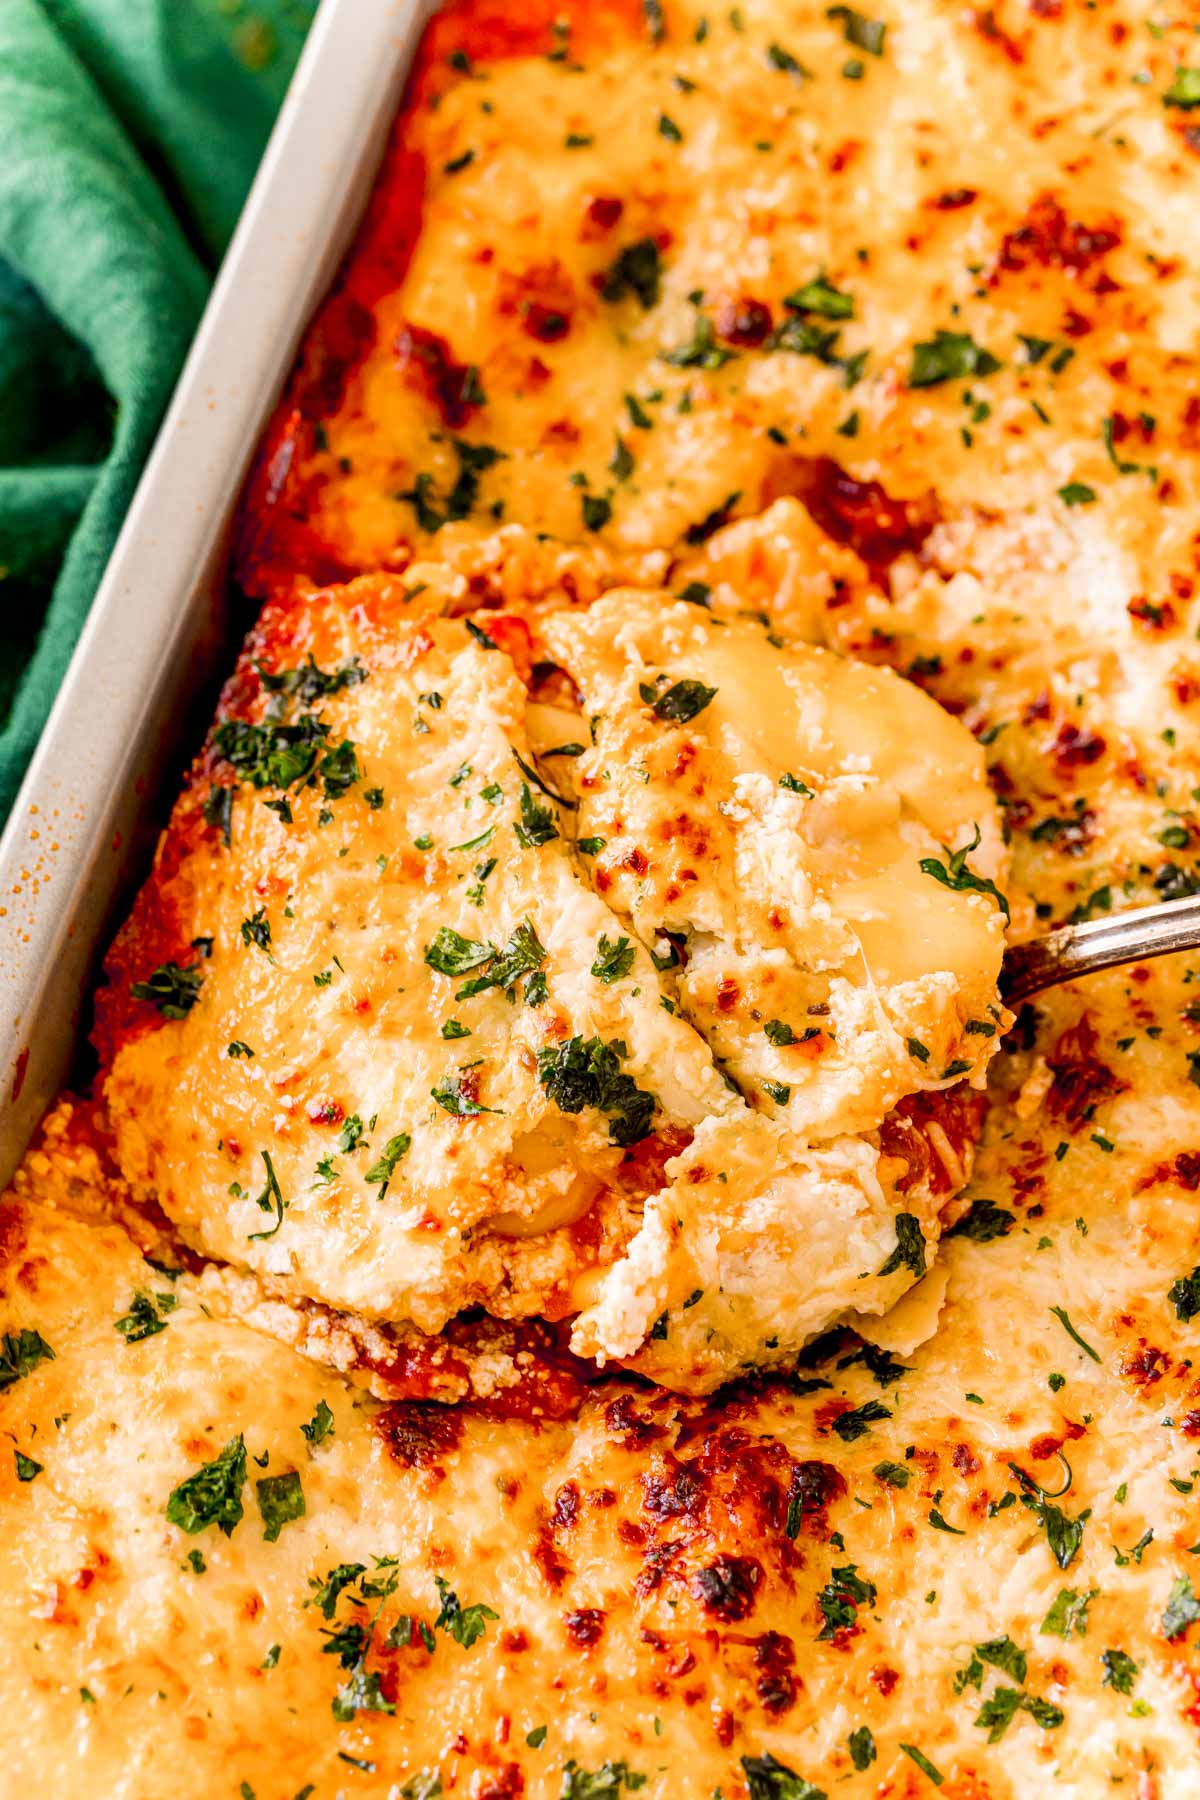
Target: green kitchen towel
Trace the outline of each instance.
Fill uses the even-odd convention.
[[[202,310],[210,281],[239,212],[315,6],[315,0],[0,0],[0,824],[7,814],[74,647]]]

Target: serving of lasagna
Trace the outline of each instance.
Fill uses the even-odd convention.
[[[870,11],[784,0],[709,9],[695,0],[458,0],[429,24],[357,244],[307,337],[247,484],[235,541],[235,578],[259,610],[95,996],[95,1083],[52,1110],[0,1210],[0,1698],[25,1724],[7,1759],[14,1793],[574,1800],[626,1795],[821,1800],[828,1795],[1181,1799],[1200,1791],[1200,1377],[1192,1347],[1200,1311],[1200,965],[1181,957],[1106,973],[1009,1012],[999,990],[1006,941],[1200,887],[1199,394],[1200,10],[1149,11],[1126,0],[903,1]]]

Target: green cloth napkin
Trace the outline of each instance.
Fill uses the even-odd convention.
[[[211,279],[239,212],[316,4],[314,0],[0,0],[0,824],[8,811],[74,647],[202,310]]]

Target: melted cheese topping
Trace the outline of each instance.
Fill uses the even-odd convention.
[[[904,1094],[971,1073],[980,1082],[1003,1020],[995,996],[1006,921],[994,896],[966,883],[1004,878],[1005,860],[981,751],[946,713],[890,673],[845,662],[821,649],[784,644],[753,623],[711,619],[698,607],[625,593],[609,596],[584,614],[553,615],[542,624],[545,640],[582,695],[576,731],[592,742],[577,759],[554,757],[563,718],[543,715],[533,742],[581,800],[574,822],[580,839],[602,841],[591,879],[645,941],[678,933],[683,963],[671,983],[682,1008],[738,1083],[809,1139],[871,1129]],[[950,880],[951,850],[980,840],[968,861],[962,889],[941,884],[923,865],[930,862]]]

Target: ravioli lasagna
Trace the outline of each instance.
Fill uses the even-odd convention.
[[[262,608],[96,996],[96,1092],[52,1112],[0,1214],[0,1695],[24,1729],[6,1749],[12,1785],[68,1795],[182,1795],[823,1800],[830,1795],[1190,1799],[1198,1752],[1200,957],[1111,971],[1007,1013],[997,985],[1005,939],[1200,889],[1198,368],[1200,13],[1101,0],[854,6],[687,0],[457,0],[428,27],[359,240],[309,335],[252,473],[237,529],[236,578]]]

